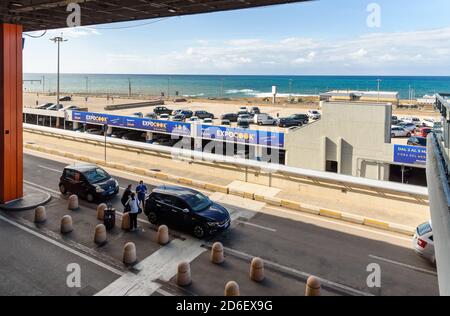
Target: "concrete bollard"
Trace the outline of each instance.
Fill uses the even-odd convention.
[[[305,296],[320,296],[321,288],[321,284],[319,279],[313,276],[310,276],[307,280],[305,294]]]
[[[103,221],[104,219],[105,210],[107,207],[108,206],[104,203],[102,203],[97,206],[97,219]]]
[[[182,262],[178,265],[177,272],[177,284],[180,286],[187,286],[191,284],[192,282],[191,276],[190,265],[188,262]]]
[[[222,264],[224,261],[224,250],[223,245],[219,242],[215,242],[212,247],[210,259],[212,263],[218,264]]]
[[[123,251],[123,263],[126,265],[134,265],[137,261],[136,251],[136,247],[134,243],[130,242],[129,242],[125,244]]]
[[[101,245],[105,244],[107,240],[107,236],[106,229],[105,225],[101,224],[100,224],[96,226],[94,238],[94,242],[97,244]]]
[[[78,210],[79,208],[78,196],[76,195],[71,195],[68,200],[68,209],[74,211],[74,210]]]
[[[46,210],[44,206],[40,206],[35,209],[35,213],[34,222],[37,223],[41,223],[45,222],[47,218],[46,214]]]
[[[168,228],[166,225],[163,225],[159,226],[157,234],[157,242],[161,245],[165,245],[169,243],[169,233]]]
[[[73,231],[73,224],[72,217],[68,215],[64,215],[61,221],[61,233],[66,234],[67,234]]]
[[[262,259],[257,257],[252,259],[250,270],[250,279],[256,282],[261,282],[263,281],[265,277],[264,268],[264,263]]]
[[[229,297],[236,296],[240,296],[240,294],[239,285],[234,281],[230,281],[226,284],[224,292],[224,296],[231,296]]]
[[[124,213],[126,214],[123,214],[122,219],[122,230],[129,231],[131,227],[130,218],[128,213]]]

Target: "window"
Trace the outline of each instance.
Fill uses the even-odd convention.
[[[68,180],[74,180],[75,176],[75,172],[74,170],[66,169],[64,172],[64,178],[66,178]]]
[[[201,193],[197,193],[186,197],[186,202],[189,204],[192,211],[197,212],[201,211],[211,206],[212,204],[211,200],[208,197]]]
[[[338,162],[334,161],[327,161],[326,164],[326,171],[329,172],[337,173],[338,171]]]
[[[85,172],[84,175],[89,183],[96,183],[104,181],[109,179],[110,177],[105,171],[99,168],[96,168]]]
[[[431,224],[430,226],[429,221],[418,226],[417,231],[417,232],[419,236],[423,236],[423,235],[428,233],[432,231]]]
[[[179,209],[182,210],[187,208],[187,206],[185,202],[179,198],[175,197],[173,197],[172,200],[172,204],[174,207]]]

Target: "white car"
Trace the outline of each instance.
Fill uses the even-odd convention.
[[[435,121],[433,119],[429,118],[425,118],[424,120],[423,118],[422,124],[424,127],[428,127],[433,128],[435,123]]]
[[[210,118],[206,118],[203,120],[203,124],[210,125],[214,124],[213,123],[213,120]]]
[[[417,254],[425,258],[434,264],[435,262],[435,252],[433,235],[432,226],[431,220],[418,226],[414,235],[413,240],[413,248]]]
[[[66,106],[63,108],[58,110],[61,111],[77,110],[78,110],[81,108],[75,105],[68,105],[70,106]]]
[[[315,110],[309,110],[307,113],[308,117],[313,120],[317,120],[321,118],[321,113],[319,111]]]
[[[416,126],[414,123],[403,122],[400,122],[399,124],[398,122],[398,126],[403,128],[411,132],[414,132],[417,127]]]
[[[411,117],[413,118],[402,118],[401,120],[406,123],[411,123],[417,126],[417,127],[422,126],[422,123],[421,119],[416,117]]]
[[[199,118],[196,116],[192,116],[189,120],[189,121],[194,122],[199,121]]]
[[[240,108],[238,112],[248,112],[248,108],[244,106],[240,107]]]
[[[397,137],[411,137],[411,131],[408,130],[400,126],[392,126],[391,129],[391,136],[392,138]]]
[[[160,120],[169,120],[170,118],[169,114],[161,114],[159,117]]]

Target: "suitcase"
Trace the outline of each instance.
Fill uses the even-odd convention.
[[[110,207],[109,206],[106,210],[105,208],[104,219],[104,224],[107,230],[110,230],[114,228],[115,227],[116,217],[115,212],[116,212],[114,208]]]

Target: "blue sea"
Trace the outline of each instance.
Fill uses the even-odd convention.
[[[253,76],[189,75],[133,75],[119,74],[115,75],[105,74],[61,74],[61,92],[66,93],[114,94],[128,94],[130,84],[132,94],[159,96],[163,93],[174,96],[177,92],[179,96],[206,98],[228,98],[263,97],[271,94],[272,86],[277,86],[279,95],[314,95],[334,89],[345,90],[377,90],[377,79],[381,79],[380,90],[385,91],[399,91],[402,99],[408,99],[411,95],[415,97],[442,92],[450,92],[450,77],[402,76]],[[24,74],[24,90],[30,92],[56,92],[56,74]]]

